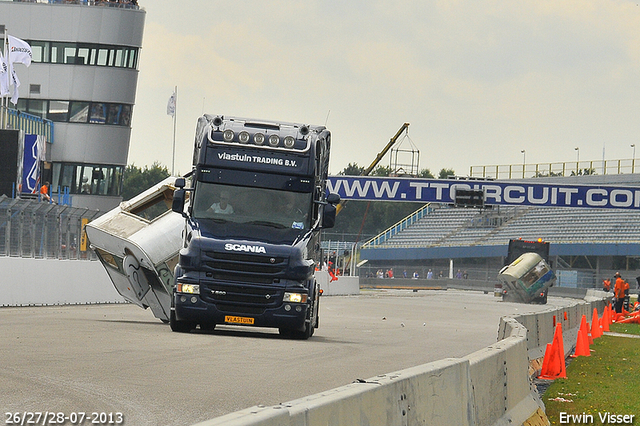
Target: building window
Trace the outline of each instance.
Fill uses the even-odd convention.
[[[33,99],[23,98],[18,100],[17,109],[20,111],[56,122],[64,122],[117,125],[130,127],[131,122],[132,106],[124,104],[97,102]]]
[[[51,100],[49,102],[49,106],[47,115],[47,119],[51,120],[55,122],[65,122],[69,120],[69,101],[61,101]]]
[[[31,41],[32,55],[32,62],[36,62],[49,63],[50,61],[50,43],[43,41]]]
[[[106,165],[76,164],[70,163],[53,163],[51,193],[64,193],[86,195],[113,196],[121,196],[122,190],[123,174],[124,166]]]
[[[71,102],[70,117],[69,121],[75,123],[85,123],[87,122],[90,103],[88,102],[83,102],[75,101]]]
[[[137,69],[138,63],[138,54],[139,48],[133,47],[106,45],[87,43],[63,42],[53,42],[34,40],[28,40],[32,48],[32,62],[39,63],[71,64],[76,65],[107,66],[121,68]]]
[[[102,103],[97,103],[95,102],[91,104],[91,113],[89,118],[89,122],[93,124],[106,124],[106,114],[107,116],[106,104]]]

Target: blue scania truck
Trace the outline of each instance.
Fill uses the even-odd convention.
[[[310,338],[318,324],[320,288],[313,275],[322,258],[320,244],[321,230],[334,226],[338,196],[328,193],[326,186],[328,171],[331,135],[325,127],[293,123],[268,121],[216,115],[203,115],[197,124],[192,171],[187,179],[176,179],[171,210],[184,216],[183,242],[174,272],[174,284],[169,319],[171,330],[185,333],[199,326],[202,330],[212,330],[219,324],[229,324],[279,328],[280,335],[301,339]]]

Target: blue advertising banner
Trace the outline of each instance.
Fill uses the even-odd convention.
[[[454,203],[456,189],[477,190],[484,190],[485,204],[494,205],[575,207],[627,209],[640,209],[640,187],[607,186],[603,185],[566,185],[554,183],[535,183],[499,181],[453,180],[440,180],[432,179],[341,176],[331,176],[327,182],[328,190],[340,195],[342,199],[351,200],[421,202]]]
[[[38,139],[38,135],[25,134],[24,139],[24,150],[22,174],[21,189],[21,193],[26,193],[33,194],[37,193],[39,188],[40,172],[39,162],[40,156]]]

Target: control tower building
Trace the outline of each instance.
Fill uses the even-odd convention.
[[[123,175],[127,162],[131,130],[131,120],[135,102],[140,54],[146,12],[138,6],[137,1],[63,0],[37,0],[8,1],[0,0],[0,25],[4,25],[8,34],[19,38],[31,44],[33,56],[30,68],[18,64],[15,68],[20,82],[20,98],[16,107],[18,111],[53,121],[53,135],[46,145],[46,158],[42,172],[42,181],[50,181],[53,199],[60,193],[69,193],[72,207],[84,207],[106,211],[118,205],[121,200]]]

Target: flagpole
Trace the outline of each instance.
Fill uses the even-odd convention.
[[[172,167],[171,176],[175,176],[174,170],[175,166],[175,154],[176,134],[176,130],[177,108],[177,99],[178,95],[177,92],[177,86],[175,86],[174,89],[175,96],[174,105],[175,105],[173,117],[173,137],[172,158]]]
[[[5,103],[8,104],[5,100],[6,96],[2,94],[0,105],[0,129],[5,129],[5,120],[6,110]],[[4,59],[8,64],[7,55],[7,47],[8,43],[7,32],[6,26],[2,25],[3,33],[3,55]],[[10,74],[8,78],[11,78]],[[7,73],[9,72],[7,68]]]

